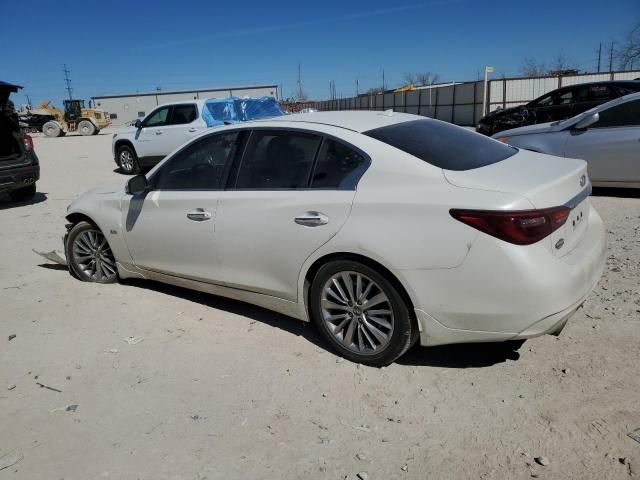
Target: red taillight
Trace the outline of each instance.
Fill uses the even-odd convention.
[[[34,150],[32,137],[26,134],[23,134],[22,137],[23,142],[26,152],[30,152]]]
[[[503,211],[469,210],[455,209],[449,210],[452,217],[483,232],[510,243],[521,245],[528,245],[538,242],[562,226],[566,221],[570,212],[570,208],[563,206],[537,210]]]

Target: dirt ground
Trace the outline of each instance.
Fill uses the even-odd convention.
[[[640,478],[640,444],[626,435],[640,426],[640,195],[631,191],[601,192],[592,201],[608,225],[609,257],[604,277],[588,301],[559,337],[546,336],[525,342],[519,349],[501,344],[417,348],[386,369],[369,368],[343,361],[330,352],[311,326],[253,306],[172,287],[140,282],[105,286],[82,283],[71,278],[65,270],[38,257],[30,250],[60,248],[66,207],[76,195],[97,184],[127,178],[113,170],[109,133],[95,137],[35,138],[35,147],[43,166],[36,199],[19,205],[0,194],[0,479],[150,479],[411,479]],[[543,467],[533,459],[543,456],[549,463]]]

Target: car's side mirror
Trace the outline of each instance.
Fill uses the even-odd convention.
[[[585,117],[576,124],[573,128],[576,130],[585,130],[599,121],[599,112],[598,114],[597,112],[592,114]]]
[[[137,129],[141,129],[142,127],[142,123],[140,119],[137,119],[134,124],[134,125]]]
[[[126,193],[130,195],[137,195],[146,193],[149,189],[149,185],[147,179],[145,175],[136,175],[129,180],[126,185]]]

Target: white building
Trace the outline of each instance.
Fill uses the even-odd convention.
[[[253,97],[270,96],[278,98],[278,85],[256,85],[254,86],[244,86],[168,91],[159,91],[144,93],[134,93],[91,97],[91,104],[96,108],[103,109],[110,113],[113,125],[123,125],[143,117],[158,105],[170,102],[208,98],[223,98],[231,96],[242,97],[248,96]]]

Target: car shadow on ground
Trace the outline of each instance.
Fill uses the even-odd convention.
[[[47,197],[47,194],[43,192],[37,192],[34,197],[28,200],[24,201],[16,201],[11,198],[8,194],[4,193],[0,193],[0,210],[2,210],[37,204],[46,201]]]
[[[640,188],[635,189],[633,188],[623,188],[601,187],[593,187],[592,195],[600,197],[601,196],[607,197],[626,198],[640,198]]]
[[[326,350],[333,352],[330,346],[313,325],[263,308],[239,301],[157,282],[132,279],[127,279],[123,284],[131,287],[142,288],[184,299],[216,309],[247,317],[296,336],[301,336],[311,343]],[[395,362],[401,365],[453,368],[487,367],[510,360],[519,360],[518,350],[525,341],[513,341],[510,342],[451,345],[432,347],[424,347],[416,346]]]
[[[38,264],[39,267],[51,270],[66,271],[68,271],[68,267],[64,265],[53,263],[41,263],[43,264]]]

